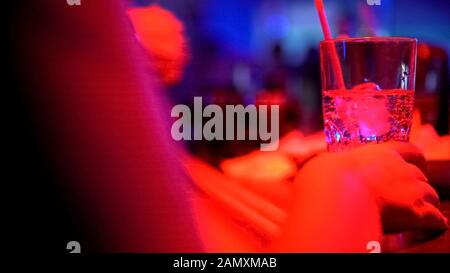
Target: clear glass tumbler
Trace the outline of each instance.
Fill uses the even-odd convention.
[[[414,96],[417,48],[417,40],[413,38],[395,37],[364,37],[327,40],[320,42],[320,52],[323,112],[326,140],[329,151],[339,151],[351,149],[367,143],[379,143],[391,140],[402,141],[408,141],[414,108]]]

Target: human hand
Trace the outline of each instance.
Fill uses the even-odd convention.
[[[294,181],[293,190],[292,206],[282,232],[282,236],[274,242],[274,249],[278,251],[301,252],[367,252],[366,245],[369,241],[381,240],[381,227],[386,231],[397,231],[415,229],[447,229],[447,219],[438,211],[439,198],[421,170],[425,168],[425,162],[420,151],[409,143],[384,143],[386,144],[367,145],[347,152],[331,153],[324,153],[312,159],[303,166]]]
[[[373,195],[380,210],[384,231],[400,231],[408,229],[443,229],[447,228],[447,220],[438,209],[439,203],[439,198],[435,190],[428,184],[428,180],[424,174],[426,170],[425,160],[421,151],[416,147],[409,143],[395,142],[390,142],[382,144],[367,145],[341,155],[342,160],[347,160],[352,172],[363,182],[368,186]]]

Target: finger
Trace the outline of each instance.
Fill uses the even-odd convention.
[[[439,207],[439,197],[436,191],[427,183],[420,181],[418,181],[417,186],[422,196],[423,201],[427,202],[431,204],[436,207]]]
[[[418,228],[429,229],[439,229],[439,230],[448,228],[448,220],[437,208],[430,204],[425,202],[421,206],[417,207],[415,207],[415,211],[419,219],[418,224]]]
[[[407,173],[413,177],[412,181],[413,181],[414,185],[413,186],[417,188],[417,193],[419,198],[432,204],[437,207],[439,206],[439,197],[437,193],[434,188],[430,185],[427,178],[420,169],[416,166],[409,163],[408,162],[405,168]]]
[[[424,156],[422,151],[416,146],[408,142],[400,142],[395,141],[391,142],[388,142],[381,144],[387,147],[396,151],[405,161],[418,167],[422,172],[427,173],[426,160]]]
[[[408,176],[413,178],[413,181],[418,180],[427,183],[430,181],[428,179],[421,169],[415,165],[414,165],[410,163],[406,163],[405,170],[405,171]]]

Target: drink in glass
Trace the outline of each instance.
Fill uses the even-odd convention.
[[[329,151],[339,151],[351,149],[367,143],[379,143],[391,140],[402,141],[407,141],[412,121],[414,106],[414,93],[416,62],[417,40],[412,38],[394,37],[368,37],[364,38],[357,38],[335,39],[322,41],[320,45],[321,61],[322,101],[325,131],[326,139]]]

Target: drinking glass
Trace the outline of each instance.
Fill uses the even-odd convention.
[[[320,54],[323,114],[326,140],[329,151],[339,151],[351,149],[369,143],[379,143],[391,140],[402,141],[408,141],[414,108],[414,96],[417,50],[417,42],[416,38],[396,37],[365,37],[363,38],[348,38],[327,40],[320,42]]]

